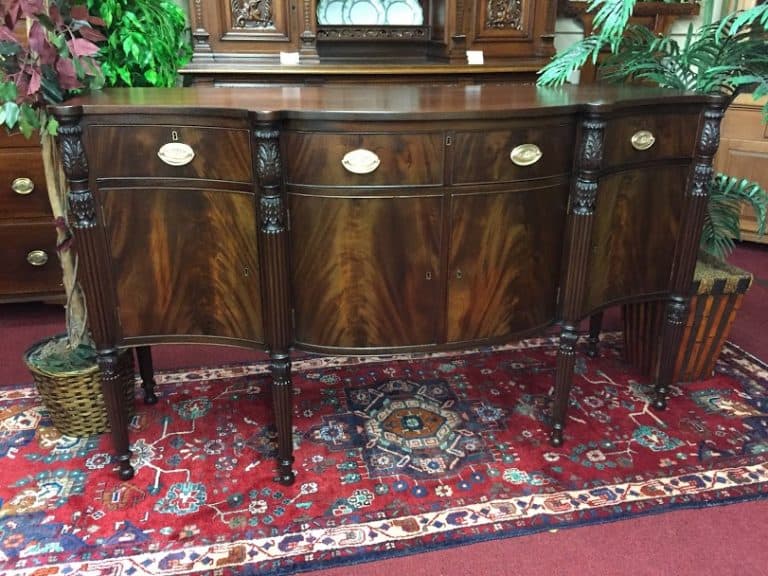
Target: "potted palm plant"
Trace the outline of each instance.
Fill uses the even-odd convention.
[[[596,32],[557,55],[540,72],[539,85],[560,85],[588,61],[596,62],[600,52],[606,50],[611,53],[599,66],[598,77],[607,82],[637,82],[684,90],[727,95],[734,99],[741,92],[750,91],[757,100],[768,93],[768,4],[729,14],[713,23],[711,2],[704,7],[705,23],[696,31],[691,24],[683,41],[679,42],[673,36],[656,34],[645,27],[628,23],[635,0],[596,0],[589,5],[595,10]],[[756,216],[759,234],[764,233],[768,206],[768,194],[759,184],[724,174],[714,174],[709,183],[709,199],[701,239],[702,254],[697,265],[684,338],[692,339],[682,344],[676,363],[675,379],[684,381],[700,379],[711,374],[743,295],[751,283],[751,275],[726,264],[723,259],[733,247],[733,238],[739,238],[739,216],[742,203],[751,204]],[[652,373],[657,365],[654,342],[661,329],[663,310],[658,304],[638,304],[625,307],[625,348],[627,359],[647,373]],[[764,119],[768,121],[768,102],[764,109]]]

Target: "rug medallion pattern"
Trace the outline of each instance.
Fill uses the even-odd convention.
[[[135,479],[121,483],[114,472],[108,436],[81,438],[64,437],[55,430],[33,387],[26,385],[0,391],[0,573],[21,575],[280,574],[433,549],[437,547],[622,518],[683,507],[706,506],[768,495],[768,370],[759,361],[728,345],[713,379],[673,387],[667,412],[652,411],[648,385],[622,361],[618,338],[608,337],[598,360],[579,353],[564,446],[555,449],[547,442],[549,401],[557,347],[550,339],[537,339],[492,349],[403,357],[307,358],[294,362],[294,432],[296,484],[288,488],[272,482],[275,435],[269,420],[269,380],[265,363],[159,374],[160,405],[149,408],[139,402],[130,428]]]

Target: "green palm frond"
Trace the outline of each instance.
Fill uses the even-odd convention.
[[[565,83],[573,72],[577,71],[590,59],[595,62],[604,44],[598,37],[590,36],[572,45],[560,53],[560,57],[552,60],[539,71],[538,84],[542,86],[559,86]]]
[[[701,242],[702,249],[722,259],[732,251],[734,244],[734,239],[738,240],[740,236],[740,227],[739,223],[742,203],[749,204],[755,212],[759,226],[757,234],[765,234],[766,217],[768,209],[768,193],[757,183],[746,179],[742,179],[718,173],[710,182],[707,210],[705,214]]]

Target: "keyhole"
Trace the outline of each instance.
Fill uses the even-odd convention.
[[[244,266],[242,270],[242,273],[245,278],[249,277],[250,271],[248,266]]]
[[[459,269],[457,269],[456,272],[456,279],[460,280],[463,278],[463,274],[461,270]]]

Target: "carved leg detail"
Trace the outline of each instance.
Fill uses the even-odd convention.
[[[137,360],[142,381],[142,387],[144,391],[144,403],[148,405],[153,405],[158,402],[158,398],[155,392],[156,383],[154,379],[154,374],[151,350],[150,346],[140,346],[135,349]]]
[[[114,453],[119,466],[119,477],[123,480],[131,479],[134,475],[134,470],[130,463],[131,454],[129,449],[128,430],[128,410],[123,397],[122,388],[117,369],[117,349],[99,350],[97,359],[100,370],[103,396],[110,426]]]
[[[602,328],[603,316],[603,310],[594,314],[590,317],[589,332],[587,352],[587,355],[592,358],[597,357],[599,352],[600,334]]]
[[[290,360],[287,354],[279,353],[272,353],[270,366],[272,377],[272,394],[273,410],[278,438],[278,453],[277,458],[278,474],[275,480],[284,485],[292,485],[295,480],[295,474],[292,468],[293,461],[292,426],[292,407],[293,403],[292,384],[290,369]]]
[[[655,392],[653,406],[658,410],[665,410],[667,403],[667,398],[674,374],[675,364],[688,310],[688,301],[682,296],[673,296],[667,304],[666,316],[659,345],[659,367],[655,384]]]
[[[561,331],[557,362],[555,390],[551,413],[552,421],[552,428],[550,441],[553,446],[561,446],[563,442],[563,432],[574,368],[575,358],[575,348],[578,337],[575,327],[566,324]]]

